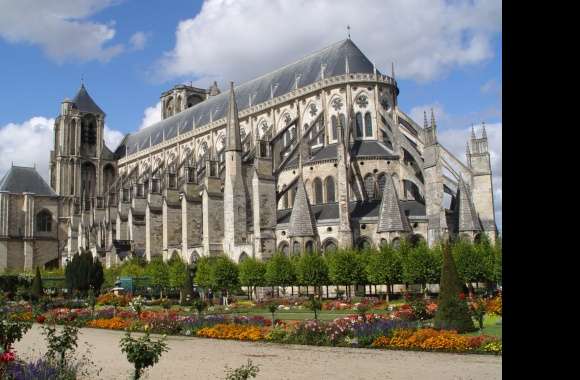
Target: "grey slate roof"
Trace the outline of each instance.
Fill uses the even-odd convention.
[[[376,218],[379,216],[381,201],[366,201],[362,202],[350,202],[349,207],[349,215],[354,219],[367,218],[365,217]],[[311,207],[313,215],[317,221],[336,220],[339,218],[339,212],[338,203],[321,204],[313,205]],[[399,202],[402,213],[408,212],[409,216],[418,217],[426,216],[425,205],[414,200]],[[277,210],[277,224],[284,224],[289,222],[292,211],[292,209]]]
[[[385,182],[379,214],[379,219],[377,228],[377,232],[399,232],[408,231],[409,227],[406,218],[403,214],[401,209],[399,200],[395,186],[391,175],[385,175]]]
[[[481,231],[481,225],[468,189],[465,183],[460,176],[458,183],[458,192],[459,206],[458,216],[459,220],[458,225],[458,229],[460,232],[467,231]]]
[[[357,141],[351,146],[351,157],[361,158],[359,157],[382,157],[386,159],[394,159],[398,156],[382,142],[371,140],[360,140],[362,141]],[[333,159],[337,159],[337,143],[334,144],[326,145],[314,151],[311,157],[303,163],[305,165],[319,161]],[[294,166],[298,164],[298,160],[296,156],[289,161],[288,166]]]
[[[297,186],[298,189],[295,198],[294,203],[290,217],[288,235],[290,237],[311,237],[316,235],[316,222],[313,214],[311,208],[302,178],[300,176]]]
[[[94,101],[88,93],[86,89],[83,84],[72,101],[77,109],[82,112],[88,113],[99,114],[104,115],[105,114],[102,110]]]
[[[321,79],[321,68],[322,64],[326,65],[325,72],[325,78],[346,74],[346,61],[348,57],[349,73],[373,73],[374,68],[372,63],[351,40],[347,39],[336,43],[326,48],[312,54],[300,60],[242,84],[235,88],[236,103],[240,112],[250,106],[250,95],[252,99],[251,104],[255,105],[271,99],[271,90],[273,89],[274,97],[282,96],[295,88],[296,77],[299,76],[298,86],[303,87],[311,84]],[[150,145],[149,137],[152,145],[156,145],[163,141],[163,132],[166,140],[176,136],[178,127],[180,134],[205,125],[212,120],[217,120],[226,116],[229,96],[229,91],[211,97],[196,105],[126,137],[115,152],[118,157],[125,156],[125,147],[129,155]]]
[[[12,166],[0,181],[0,191],[7,191],[11,193],[20,193],[29,192],[37,194],[35,195],[52,196],[57,196],[57,195],[37,172],[35,168],[26,167]]]

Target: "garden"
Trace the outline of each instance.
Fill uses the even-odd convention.
[[[326,255],[308,254],[292,257],[276,254],[264,263],[250,258],[238,264],[223,256],[200,259],[192,269],[177,258],[166,262],[157,259],[147,264],[133,259],[116,268],[105,269],[87,253],[76,256],[63,273],[37,271],[33,279],[23,274],[8,274],[0,277],[3,294],[0,311],[2,319],[0,368],[14,374],[14,367],[30,369],[39,363],[21,363],[10,347],[35,323],[43,327],[47,341],[56,340],[52,354],[46,356],[54,366],[83,368],[78,360],[68,359],[71,364],[67,366],[67,350],[60,354],[57,347],[71,345],[72,338],[55,338],[54,326],[61,325],[71,334],[80,327],[121,330],[126,332],[125,343],[138,341],[130,337],[132,332],[143,332],[150,341],[139,343],[147,349],[134,349],[141,355],[152,350],[147,363],[154,365],[166,348],[161,341],[150,340],[149,334],[176,335],[217,339],[325,346],[490,354],[502,354],[501,318],[502,314],[501,277],[501,241],[493,245],[486,241],[476,244],[459,241],[452,244],[430,248],[423,244],[412,246],[404,241],[399,248],[386,247],[375,251],[338,251]],[[120,275],[147,279],[143,285],[132,292],[112,292]],[[407,291],[393,292],[395,284],[407,284]],[[427,284],[438,284],[438,293],[429,292]],[[60,274],[64,286],[53,286]],[[134,347],[126,346],[129,361]],[[411,284],[418,284],[419,288],[413,292]],[[140,374],[146,366],[135,370]],[[472,286],[478,283],[486,285],[482,287]]]

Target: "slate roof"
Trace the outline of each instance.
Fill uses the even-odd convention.
[[[251,104],[256,105],[271,99],[271,90],[273,89],[273,96],[278,97],[290,92],[295,88],[296,77],[299,76],[298,86],[303,87],[311,84],[321,79],[321,65],[326,65],[324,73],[325,78],[346,74],[346,62],[348,58],[349,73],[374,73],[374,68],[372,63],[350,39],[345,39],[293,63],[235,87],[235,94],[238,110],[242,111],[250,106],[250,95],[252,99]],[[126,148],[127,153],[131,154],[150,146],[150,136],[152,145],[156,145],[163,141],[163,133],[166,140],[176,136],[178,127],[180,134],[205,125],[212,120],[217,120],[226,116],[230,91],[223,92],[170,117],[130,135],[125,138],[115,152],[118,157],[124,157]]]
[[[294,204],[290,215],[288,237],[310,237],[316,235],[316,222],[314,218],[305,188],[302,178],[300,177],[297,185],[298,189],[295,198]]]
[[[382,142],[373,140],[360,140],[362,141],[357,141],[352,145],[350,153],[352,157],[362,158],[363,157],[381,157],[387,159],[396,159],[397,155]],[[314,151],[311,157],[304,162],[304,165],[315,162],[333,159],[337,159],[337,143],[334,144],[326,145]],[[293,157],[288,163],[288,167],[296,166],[298,163],[297,157]]]
[[[0,191],[7,191],[11,193],[20,193],[29,192],[44,196],[57,196],[57,195],[37,172],[35,168],[28,167],[12,166],[0,181]]]
[[[399,200],[395,186],[391,175],[386,175],[379,215],[379,220],[377,228],[377,232],[400,232],[409,230],[408,224],[406,218],[403,214],[401,209]]]
[[[83,84],[72,101],[74,104],[75,108],[82,112],[87,113],[99,114],[103,115],[105,114],[102,110],[94,101],[88,93],[86,89]]]
[[[350,202],[349,207],[349,213],[352,219],[358,219],[368,217],[373,218],[378,218],[380,209],[381,201]],[[339,212],[338,203],[329,203],[325,204],[319,204],[311,206],[312,213],[316,221],[334,220],[338,220],[339,216]],[[399,201],[400,207],[403,213],[408,212],[409,216],[418,217],[424,217],[426,214],[425,209],[425,205],[419,202],[412,200],[407,201]],[[291,213],[293,209],[277,210],[277,223],[282,224],[289,223]]]

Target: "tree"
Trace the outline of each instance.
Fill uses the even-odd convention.
[[[219,289],[225,292],[226,297],[230,294],[228,293],[239,286],[238,267],[232,260],[225,256],[218,256],[211,268],[211,281],[213,286],[217,289]]]
[[[263,286],[265,283],[266,266],[264,262],[259,261],[254,258],[248,258],[239,263],[239,281],[242,286],[246,286],[250,288],[249,295],[251,299],[256,287],[259,286]]]
[[[145,264],[136,258],[133,258],[123,263],[120,267],[119,275],[123,276],[132,277],[140,277],[144,276],[145,272]]]
[[[438,329],[443,329],[456,330],[460,333],[466,332],[475,331],[475,327],[470,314],[469,308],[465,300],[465,296],[462,292],[462,284],[457,271],[449,243],[446,243],[443,248],[443,263],[440,284],[440,290],[438,302],[438,308],[434,320],[434,327]]]
[[[368,281],[372,284],[387,284],[387,300],[392,291],[393,284],[399,283],[402,278],[402,260],[400,254],[391,247],[389,246],[383,246],[379,252],[370,255],[367,267],[367,273]]]
[[[410,249],[402,256],[403,280],[407,283],[421,284],[421,290],[429,283],[436,283],[440,272],[440,266],[436,255],[432,252],[424,241],[420,241],[416,246]]]
[[[180,303],[184,302],[183,301],[183,294],[184,286],[189,276],[189,270],[187,266],[179,256],[173,256],[168,263],[168,281],[170,288],[179,288],[180,299]]]
[[[296,279],[295,268],[291,261],[287,256],[280,252],[276,252],[266,263],[265,281],[269,286],[281,286],[284,294],[287,286],[293,285]]]
[[[31,295],[34,300],[37,300],[41,298],[43,294],[43,289],[42,280],[39,267],[36,267],[36,271],[35,276],[31,285]]]
[[[502,242],[500,238],[498,238],[495,243],[494,248],[493,246],[494,257],[493,274],[492,278],[496,283],[501,284],[502,282]]]
[[[212,279],[212,267],[215,262],[215,257],[201,257],[196,263],[196,272],[194,278],[195,283],[206,290],[213,286]]]
[[[156,255],[145,268],[145,274],[150,277],[151,285],[160,290],[160,298],[163,298],[163,290],[167,285],[169,280],[169,276],[168,265],[164,263],[162,257]]]
[[[328,267],[325,259],[316,252],[312,252],[310,253],[304,253],[296,262],[296,272],[299,283],[308,286],[313,286],[319,290],[319,287],[328,283]]]
[[[104,282],[104,272],[103,267],[99,259],[95,258],[91,267],[90,274],[90,282],[89,286],[95,290],[97,294],[100,293],[101,288]]]
[[[327,255],[328,269],[328,276],[331,282],[335,285],[348,285],[348,296],[351,296],[350,291],[350,285],[364,284],[366,281],[366,275],[365,271],[366,267],[364,254],[349,250],[337,250]]]
[[[77,291],[81,293],[81,295],[86,295],[88,290],[91,286],[97,290],[100,289],[104,281],[104,275],[102,266],[98,259],[93,259],[92,254],[88,251],[82,250],[80,254],[74,255],[72,259],[65,268],[65,279],[67,287],[72,291]]]

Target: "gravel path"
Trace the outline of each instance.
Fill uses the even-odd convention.
[[[330,379],[334,380],[347,379],[443,379],[448,380],[487,379],[501,379],[502,357],[487,355],[467,355],[438,353],[321,347],[229,341],[222,340],[168,336],[170,351],[164,354],[159,363],[146,374],[148,379],[221,379],[225,377],[225,365],[234,368],[246,363],[249,358],[261,367],[257,379],[309,379]],[[83,342],[88,342],[92,347],[92,359],[102,370],[99,379],[128,379],[131,368],[121,351],[118,344],[124,332],[84,328],[79,335],[79,353],[86,351],[87,345]],[[35,325],[15,347],[19,355],[37,357],[45,351],[45,344],[39,326]]]

